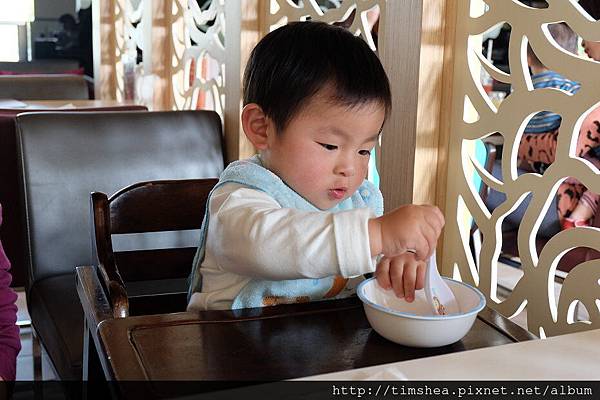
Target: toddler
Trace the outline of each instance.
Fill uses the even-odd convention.
[[[191,277],[188,310],[233,309],[340,298],[352,295],[363,274],[375,271],[381,286],[410,301],[414,300],[414,290],[422,288],[424,279],[424,262],[433,252],[444,222],[441,212],[434,206],[406,205],[384,215],[381,193],[366,178],[371,151],[378,141],[383,124],[391,108],[391,97],[388,79],[377,57],[364,41],[342,28],[319,22],[299,22],[286,25],[266,35],[253,50],[244,73],[242,125],[245,134],[258,151],[258,155],[246,160],[233,162],[225,169],[210,196]]]

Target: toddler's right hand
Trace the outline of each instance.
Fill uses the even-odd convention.
[[[387,257],[393,257],[404,253],[409,250],[415,250],[416,259],[422,261],[428,260],[435,248],[438,238],[445,223],[443,214],[437,207],[428,205],[411,205],[402,206],[380,217],[369,220],[369,233],[372,257],[381,254]]]

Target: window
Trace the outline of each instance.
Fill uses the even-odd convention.
[[[4,42],[0,46],[0,62],[19,62],[19,34],[18,25],[14,24],[0,24],[0,35],[3,39],[2,42]]]
[[[20,46],[27,47],[27,39],[23,40],[22,36],[19,31],[19,26],[23,26],[27,25],[34,20],[34,0],[20,0],[17,2],[10,0],[0,0],[0,36],[3,40],[0,46],[0,61],[16,62],[20,61]]]

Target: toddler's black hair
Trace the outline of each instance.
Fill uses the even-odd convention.
[[[320,22],[292,22],[269,33],[256,45],[251,54],[245,70],[243,82],[243,104],[257,103],[266,115],[273,120],[279,132],[284,129],[292,118],[299,113],[309,100],[322,89],[331,88],[333,93],[332,102],[352,108],[374,102],[384,107],[386,119],[391,109],[391,95],[388,78],[377,56],[365,41],[343,28]]]

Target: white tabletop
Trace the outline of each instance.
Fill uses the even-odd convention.
[[[321,375],[303,378],[309,380],[394,380],[398,379],[419,380],[586,380],[600,380],[600,328],[583,332],[569,334],[541,340],[535,340],[437,356]]]

